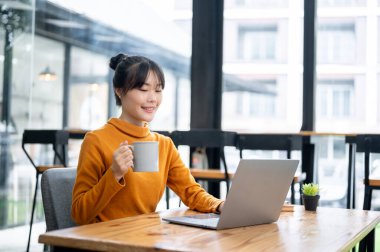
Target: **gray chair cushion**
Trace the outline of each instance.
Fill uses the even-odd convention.
[[[77,226],[71,217],[72,192],[76,176],[76,168],[54,168],[46,171],[42,174],[41,183],[41,188],[43,204],[45,214],[45,218],[48,231],[70,227]]]

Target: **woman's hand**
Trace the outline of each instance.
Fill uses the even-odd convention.
[[[128,141],[123,141],[120,145],[118,149],[113,153],[113,159],[111,167],[112,173],[113,171],[114,176],[117,181],[120,181],[128,171],[129,167],[133,167],[133,154],[131,150],[128,145]]]

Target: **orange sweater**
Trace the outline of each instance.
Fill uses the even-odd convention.
[[[150,131],[148,127],[140,127],[112,117],[106,125],[99,129],[86,134],[81,148],[76,179],[73,191],[72,214],[73,219],[79,224],[85,224],[147,213],[154,212],[158,203],[162,197],[166,186],[170,187],[190,209],[206,212],[215,212],[217,207],[222,201],[210,195],[196,183],[189,170],[182,161],[178,152],[170,138]],[[112,158],[114,152],[125,139],[131,144],[135,141],[159,141],[159,172],[145,173],[134,172],[130,170],[124,177],[125,184],[121,184],[116,181],[111,170]]]

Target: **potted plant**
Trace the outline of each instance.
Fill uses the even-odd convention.
[[[319,190],[319,185],[314,183],[310,183],[308,184],[304,184],[302,187],[302,195],[303,201],[305,208],[305,210],[312,211],[316,211],[318,205],[319,197],[320,199]]]

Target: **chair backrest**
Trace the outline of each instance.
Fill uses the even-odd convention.
[[[364,152],[364,181],[365,185],[369,185],[370,168],[370,164],[371,154],[374,153],[380,153],[380,135],[372,134],[361,134],[356,136],[355,140],[354,140],[356,144],[356,152]],[[352,139],[348,139],[351,140],[352,142]]]
[[[25,153],[32,164],[36,167],[36,165],[32,157],[29,153],[25,147],[25,145],[32,144],[49,144],[53,147],[54,153],[54,164],[61,164],[65,166],[67,165],[67,147],[69,139],[69,132],[64,130],[24,130],[23,134],[22,143],[22,148]]]
[[[290,134],[239,134],[238,139],[238,147],[240,152],[240,156],[242,159],[242,154],[243,150],[262,150],[273,151],[271,150],[286,151],[287,153],[287,158],[291,158],[291,150],[302,150],[302,136]]]
[[[366,152],[366,151],[370,153],[380,153],[380,134],[360,134],[355,137],[356,149],[357,152]]]
[[[25,144],[46,144],[61,145],[68,144],[69,134],[69,132],[64,130],[24,130],[22,143]]]
[[[216,129],[192,129],[189,131],[173,131],[170,135],[174,143],[177,147],[182,145],[192,147],[199,147],[208,149],[211,148],[218,149],[219,155],[224,167],[225,172],[226,176],[226,180],[228,180],[228,170],[224,152],[224,146],[236,146],[237,132],[224,131]],[[212,168],[217,168],[216,166]]]
[[[237,136],[236,132],[232,132],[219,130],[215,129],[193,129],[189,131],[173,131],[170,136],[177,147],[180,145],[186,145],[190,147],[196,147],[217,148],[222,148],[226,146],[236,146],[236,136]]]
[[[42,174],[41,184],[41,188],[43,204],[45,214],[45,218],[47,227],[47,231],[65,228],[75,226],[77,226],[71,218],[72,192],[76,176],[76,168],[56,168],[54,169],[50,169],[46,171]]]

